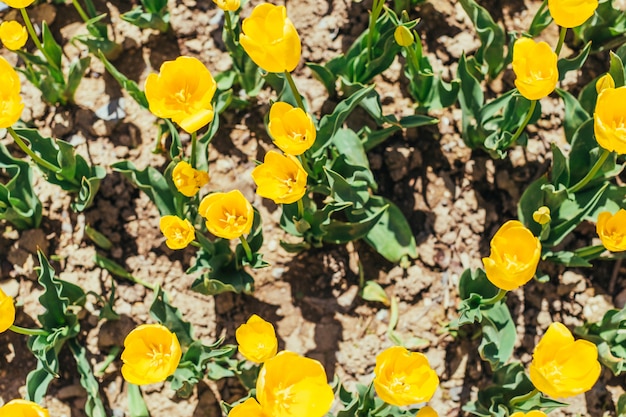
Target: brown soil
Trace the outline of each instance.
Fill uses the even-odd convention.
[[[465,268],[481,267],[481,257],[488,254],[490,238],[503,222],[516,217],[516,205],[525,187],[550,167],[550,142],[563,143],[562,102],[553,96],[542,100],[544,114],[536,127],[531,127],[528,147],[512,149],[507,160],[494,160],[481,151],[467,148],[460,137],[460,109],[437,111],[438,125],[398,133],[368,155],[382,194],[396,202],[408,219],[418,243],[419,257],[406,269],[389,263],[362,242],[341,246],[328,246],[296,255],[285,252],[278,242],[291,239],[277,225],[281,209],[255,195],[249,172],[272,145],[262,123],[274,93],[266,88],[247,111],[227,111],[210,149],[211,190],[238,188],[263,213],[265,242],[263,252],[271,267],[254,271],[254,294],[203,296],[188,289],[194,278],[184,273],[193,261],[194,250],[169,251],[158,228],[159,213],[149,199],[109,166],[126,158],[140,168],[150,165],[162,169],[168,164],[164,156],[152,153],[157,133],[154,116],[138,107],[95,58],[76,95],[76,105],[59,109],[43,104],[37,89],[24,82],[23,93],[27,106],[22,119],[40,128],[42,132],[72,142],[90,163],[105,166],[108,172],[92,207],[80,215],[69,209],[70,197],[39,178],[35,187],[45,209],[41,228],[18,233],[6,223],[0,223],[1,285],[19,304],[17,324],[35,327],[41,291],[34,273],[36,246],[44,249],[61,278],[78,284],[86,290],[109,294],[112,276],[94,264],[95,246],[85,235],[86,224],[98,230],[115,243],[111,252],[101,252],[140,278],[161,284],[195,330],[195,336],[208,344],[220,337],[234,343],[234,330],[254,312],[275,324],[280,346],[322,361],[331,380],[335,373],[349,387],[371,381],[376,354],[393,343],[387,337],[389,310],[382,305],[365,301],[358,296],[359,260],[367,280],[375,280],[399,300],[398,335],[405,341],[413,338],[416,349],[426,354],[442,382],[430,404],[443,416],[462,416],[461,407],[489,382],[490,370],[477,354],[478,341],[468,336],[453,338],[446,327],[456,316],[458,278]],[[571,327],[587,320],[598,320],[609,307],[623,307],[626,297],[625,269],[614,263],[596,263],[593,268],[567,271],[548,265],[542,267],[550,273],[550,283],[532,282],[507,297],[519,329],[515,355],[527,366],[537,340],[552,321],[560,321]],[[230,62],[221,39],[222,17],[210,1],[181,0],[170,2],[172,33],[164,34],[139,29],[118,18],[132,4],[118,0],[95,3],[99,11],[108,13],[115,39],[125,50],[114,63],[119,70],[140,84],[165,61],[184,55],[199,57],[214,74],[229,68]],[[366,27],[370,2],[294,0],[287,7],[303,41],[303,60],[322,63],[344,51]],[[471,55],[480,44],[466,15],[457,2],[431,1],[416,7],[411,17],[422,17],[419,29],[434,67],[448,77],[453,76],[462,50]],[[82,318],[81,341],[88,346],[90,360],[97,370],[113,346],[119,346],[132,327],[150,320],[148,311],[153,295],[142,287],[116,278],[117,294],[115,309],[123,318],[114,322],[97,322],[98,305],[91,299]],[[167,383],[143,388],[152,417],[220,416],[219,401],[235,401],[244,394],[237,382],[204,380],[189,399],[177,399]],[[23,396],[26,373],[36,366],[24,337],[8,332],[0,334],[0,396],[4,401]],[[69,354],[62,353],[62,375],[52,383],[45,404],[55,416],[84,417],[85,395]],[[572,398],[570,407],[550,415],[561,416],[614,414],[614,402],[624,390],[623,382],[604,369],[601,379],[589,393]],[[48,21],[69,58],[87,53],[67,41],[85,30],[71,4],[34,6],[32,14]],[[375,82],[386,112],[400,116],[414,113],[399,60]],[[502,1],[481,1],[508,30],[525,30],[541,1]],[[126,388],[116,360],[99,378],[105,403],[113,417],[127,415]],[[328,109],[326,92],[303,64],[295,72],[296,82],[317,116]],[[592,57],[585,68],[566,81],[573,90],[608,68],[605,55]],[[97,109],[121,98],[126,117],[113,126],[96,117]],[[512,88],[512,74],[507,71],[487,87],[495,94]],[[571,240],[590,244],[595,237],[592,225],[583,224]],[[556,28],[549,28],[543,36],[554,45]],[[348,123],[358,126],[365,116],[356,114]],[[3,49],[2,55],[14,63],[17,56]],[[15,10],[0,13],[1,19],[12,19]],[[247,16],[256,2],[245,6],[241,16]]]

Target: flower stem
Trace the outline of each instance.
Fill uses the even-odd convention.
[[[306,113],[307,111],[304,105],[301,97],[297,89],[293,79],[289,71],[284,71],[285,77],[290,87],[298,106],[299,107]]]
[[[595,163],[594,165],[584,178],[583,178],[576,184],[567,190],[569,194],[570,193],[574,193],[582,189],[592,179],[593,179],[604,163],[610,154],[611,153],[608,149],[604,149],[600,157]]]
[[[234,44],[238,46],[239,42],[237,38],[236,40],[235,34],[233,29],[232,20],[230,15],[231,11],[224,11],[226,29]]]
[[[535,388],[533,390],[528,393],[521,396],[516,397],[512,398],[509,404],[511,407],[515,407],[518,404],[522,404],[533,397],[534,396],[540,392]]]
[[[72,3],[78,13],[85,23],[90,20],[89,17],[81,6],[78,0],[72,0]]]
[[[298,216],[300,220],[304,218],[304,209],[303,200],[302,198],[297,201]]]
[[[509,145],[513,145],[518,140],[525,128],[529,122],[533,114],[536,107],[537,101],[538,100],[531,100],[531,103],[525,118],[522,123],[512,137]]]
[[[246,238],[242,235],[241,234],[240,239],[241,243],[246,255],[247,260],[250,262],[252,262],[252,251]]]
[[[20,8],[20,11],[30,36],[38,50],[43,54],[49,64],[57,70],[60,70],[53,59],[49,56],[40,41],[35,31],[31,21],[25,8]]]
[[[49,332],[43,329],[34,329],[26,328],[14,325],[12,325],[8,328],[15,333],[24,335],[33,336],[41,335],[45,336],[49,335]]]
[[[196,167],[196,162],[197,142],[197,132],[193,132],[191,135],[191,150],[190,163],[191,167],[195,169]]]
[[[61,169],[38,156],[33,150],[29,148],[19,135],[14,131],[12,127],[8,127],[7,130],[14,140],[18,147],[30,157],[36,164],[41,166],[55,173],[60,173]]]
[[[376,22],[381,12],[384,5],[384,0],[373,0],[372,10],[370,14],[369,27],[367,38],[367,54],[368,62],[370,62],[372,58],[372,49],[373,39],[376,33]]]
[[[564,43],[567,30],[567,28],[565,27],[561,27],[560,29],[558,42],[556,46],[555,51],[555,52],[557,56],[557,59],[560,54],[562,47]]]
[[[489,305],[497,303],[499,301],[504,298],[507,293],[507,291],[502,289],[499,289],[499,291],[494,297],[481,301],[480,305]]]

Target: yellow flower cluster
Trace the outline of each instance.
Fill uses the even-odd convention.
[[[159,324],[145,324],[137,327],[128,334],[124,341],[124,350],[121,356],[123,363],[121,370],[124,379],[133,384],[140,385],[161,382],[174,373],[182,356],[182,352],[177,336],[164,326]]]
[[[597,359],[598,353],[596,345],[586,340],[575,340],[570,331],[562,323],[552,323],[535,348],[532,361],[529,368],[529,375],[532,382],[537,389],[543,393],[554,398],[569,397],[580,394],[589,390],[599,378],[601,371],[601,366]]]
[[[20,93],[21,85],[19,77],[14,68],[4,58],[0,56],[0,103],[3,103],[0,107],[0,128],[6,128],[10,127],[18,121],[24,107]]]
[[[0,417],[50,417],[48,410],[31,401],[19,399],[14,399],[0,407]]]
[[[483,260],[486,276],[498,288],[509,291],[525,284],[534,276],[541,254],[541,244],[538,238],[518,220],[511,220],[502,225],[491,240],[491,255]]]

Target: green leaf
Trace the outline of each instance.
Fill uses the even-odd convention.
[[[80,59],[75,59],[71,64],[68,72],[68,76],[65,93],[65,96],[69,102],[73,102],[75,93],[86,71],[89,67],[91,59],[92,58],[88,56]]]
[[[61,48],[55,40],[45,20],[42,23],[42,46],[45,53],[53,62],[49,63],[59,71],[61,67],[62,52]]]
[[[615,83],[615,88],[621,87],[625,85],[625,72],[623,63],[621,58],[616,54],[611,51],[610,54],[610,62],[609,73],[612,77]]]
[[[128,406],[130,417],[150,417],[150,415],[140,389],[137,385],[128,383],[127,387],[128,395]]]
[[[40,403],[46,395],[50,382],[55,379],[55,374],[50,372],[43,366],[41,361],[37,361],[36,369],[29,372],[26,379],[26,395],[25,399],[33,402]]]
[[[336,220],[332,220],[327,224],[322,224],[321,228],[324,233],[323,237],[324,241],[339,244],[357,240],[365,236],[376,224],[387,210],[388,206],[384,206],[371,213],[369,216],[356,221],[345,222]]]
[[[504,302],[501,301],[482,309],[483,318],[481,322],[483,336],[479,348],[479,352],[482,359],[490,363],[492,370],[498,369],[504,365],[512,355],[517,334],[515,324],[508,308]]]
[[[551,176],[551,182],[556,189],[559,184],[569,185],[569,168],[565,157],[558,146],[557,144],[551,143],[551,148],[553,155],[553,164]]]
[[[363,287],[360,292],[360,297],[367,301],[380,302],[386,306],[390,306],[390,300],[388,296],[384,290],[379,284],[374,281],[368,280],[370,281],[366,281]]]
[[[566,73],[570,71],[576,71],[580,69],[584,64],[591,50],[591,42],[588,42],[580,53],[576,57],[572,58],[563,58],[559,59],[557,65],[559,77],[559,81],[562,81],[565,77]]]
[[[457,75],[461,83],[461,88],[458,96],[462,112],[462,130],[465,143],[470,147],[482,146],[484,142],[484,138],[474,134],[477,129],[477,121],[481,113],[484,103],[484,97],[482,89],[478,80],[473,76],[469,70],[466,59],[464,53],[459,60]]]
[[[557,87],[556,92],[562,98],[565,106],[565,114],[563,123],[566,139],[568,143],[572,142],[575,133],[585,122],[591,118],[591,117],[576,98],[568,92]]]
[[[314,76],[323,84],[327,91],[330,97],[334,97],[337,93],[336,92],[336,84],[337,78],[335,74],[325,66],[309,62],[305,65],[310,68]]]
[[[147,110],[149,109],[149,104],[144,92],[139,87],[136,82],[128,78],[116,69],[114,65],[110,63],[101,51],[97,55],[104,65],[106,69],[110,74],[131,97],[142,107]]]
[[[88,417],[107,417],[106,411],[100,395],[98,382],[95,378],[90,364],[86,355],[86,349],[82,346],[74,339],[73,339],[68,342],[68,344],[76,361],[78,372],[80,376],[80,383],[87,392],[87,400],[84,407],[84,410]]]
[[[156,206],[159,211],[161,216],[177,214],[174,191],[170,187],[164,176],[157,170],[153,167],[149,166],[142,170],[137,169],[131,161],[121,161],[110,165],[114,170],[119,172],[136,186],[147,194],[150,199]]]
[[[159,287],[155,293],[155,297],[150,308],[150,313],[153,318],[166,327],[176,335],[182,346],[189,346],[194,342],[191,324],[183,319],[179,309],[170,304],[167,296],[161,288]]]
[[[138,6],[128,12],[123,13],[120,17],[124,20],[142,29],[154,29],[163,33],[168,32],[170,16],[166,9],[156,13],[149,11],[145,12],[142,6]]]
[[[540,7],[534,17],[528,30],[528,33],[532,39],[537,36],[553,21],[546,3],[544,2]]]

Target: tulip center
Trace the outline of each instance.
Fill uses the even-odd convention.
[[[189,90],[187,85],[183,87],[173,95],[174,98],[176,102],[186,110],[190,107],[190,99],[192,95],[192,94]]]
[[[403,392],[408,390],[409,389],[409,385],[405,383],[405,378],[403,377],[394,376],[390,382],[389,387],[392,392]]]
[[[160,343],[157,345],[152,345],[150,350],[147,355],[150,359],[150,363],[151,367],[156,368],[161,367],[169,361],[170,353],[165,351],[165,347]]]
[[[291,407],[293,401],[292,398],[294,394],[289,386],[284,388],[280,386],[275,390],[275,399],[274,403],[277,407],[282,409],[287,410]]]
[[[614,130],[621,129],[626,129],[626,122],[623,115],[620,115],[618,119],[617,117],[612,120],[612,127]]]
[[[236,212],[231,213],[225,210],[224,213],[224,218],[220,219],[221,223],[225,223],[224,227],[226,230],[235,229],[239,228],[247,222],[245,216],[238,215]]]

